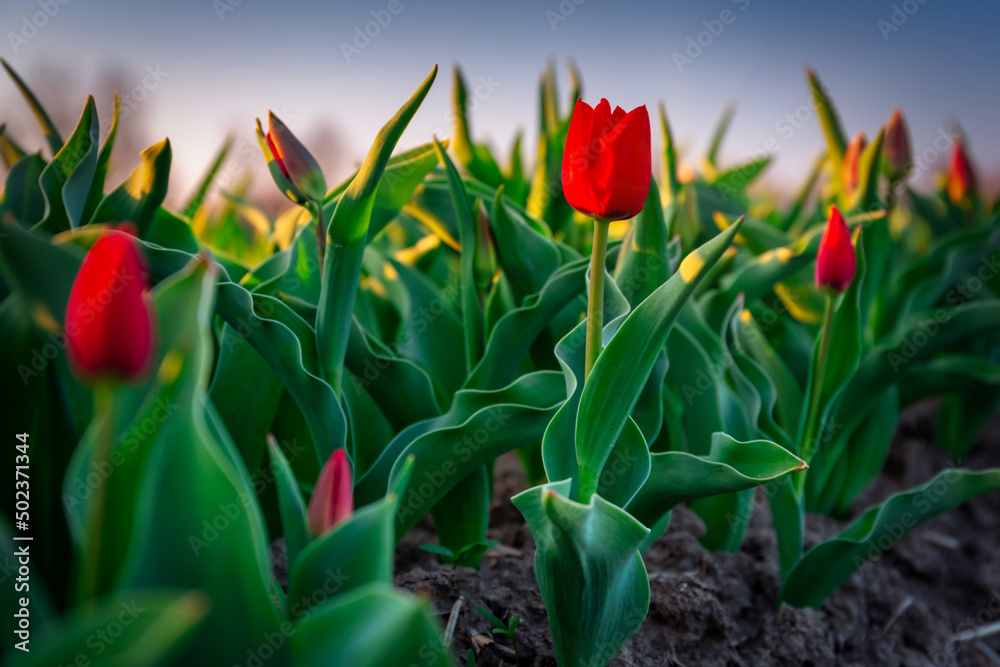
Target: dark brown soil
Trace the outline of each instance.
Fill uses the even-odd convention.
[[[742,550],[737,554],[710,553],[696,541],[703,528],[697,517],[687,508],[676,509],[668,532],[644,554],[653,595],[647,620],[610,664],[614,666],[676,665],[689,667],[794,665],[807,666],[845,665],[982,667],[1000,664],[1000,634],[977,640],[955,641],[955,635],[1000,622],[1000,492],[972,501],[917,528],[888,551],[878,562],[856,574],[818,610],[785,608],[775,614],[779,583],[775,541],[762,495]],[[533,578],[533,540],[509,497],[526,486],[515,458],[505,456],[497,465],[496,499],[491,514],[490,536],[502,545],[487,554],[479,571],[466,568],[453,571],[417,545],[436,541],[426,519],[410,533],[397,549],[397,585],[431,597],[446,624],[455,602],[463,599],[453,637],[455,653],[464,667],[467,650],[490,635],[490,626],[475,610],[480,604],[506,620],[512,615],[522,619],[516,633],[522,667],[555,665],[545,610]],[[897,491],[920,484],[948,464],[948,455],[928,443],[933,410],[925,405],[903,415],[885,471],[856,504],[855,513]],[[1000,467],[1000,420],[986,430],[966,464],[969,468]],[[494,646],[476,646],[478,666],[514,665],[507,638],[499,636]],[[829,517],[807,517],[807,545],[833,534],[842,525]]]

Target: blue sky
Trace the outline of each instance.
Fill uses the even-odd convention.
[[[738,107],[723,157],[736,163],[766,145],[778,146],[768,182],[778,188],[794,189],[822,144],[803,73],[805,64],[815,67],[832,94],[848,132],[874,133],[898,104],[905,111],[916,151],[934,152],[934,139],[962,125],[981,172],[1000,172],[1000,133],[994,129],[1000,101],[1000,42],[995,38],[1000,2],[930,0],[842,0],[838,2],[742,0],[640,2],[635,0],[366,0],[338,3],[261,0],[4,0],[0,6],[0,53],[28,78],[52,65],[71,70],[73,99],[47,99],[48,105],[67,104],[77,112],[94,72],[113,64],[133,86],[148,87],[131,109],[152,142],[168,135],[174,146],[176,181],[185,186],[201,172],[226,132],[237,127],[248,146],[254,118],[274,109],[300,134],[331,124],[342,141],[341,155],[320,158],[341,174],[363,155],[377,130],[437,62],[442,74],[401,143],[409,147],[447,133],[451,65],[460,63],[472,88],[481,87],[473,117],[473,133],[506,151],[517,128],[525,128],[529,140],[524,158],[532,158],[538,76],[550,57],[559,63],[565,104],[565,58],[573,57],[583,74],[585,100],[595,103],[602,96],[625,108],[664,101],[680,144],[696,154],[704,149],[709,134],[727,102]],[[27,128],[30,119],[21,107],[8,103],[16,93],[8,81],[0,81],[0,106],[14,127]],[[934,158],[926,173],[944,165],[944,158]],[[374,37],[354,39],[367,28]],[[52,17],[38,18],[47,6]]]

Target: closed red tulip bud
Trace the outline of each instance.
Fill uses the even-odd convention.
[[[562,178],[564,196],[573,208],[595,219],[603,221],[623,220],[633,217],[641,211],[648,193],[651,176],[651,149],[649,116],[644,105],[627,113],[618,106],[612,111],[607,100],[603,98],[596,108],[592,108],[581,100],[577,100],[568,131],[563,160]]]
[[[149,367],[155,347],[154,309],[147,292],[146,262],[134,235],[134,228],[127,223],[114,230],[108,230],[95,242],[85,257],[71,289],[64,322],[69,360],[76,374],[86,381],[110,379],[134,380],[143,376]]]
[[[857,184],[860,157],[866,146],[866,139],[863,132],[859,132],[852,139],[846,148],[843,160],[842,169],[842,184],[845,192],[849,193],[853,191]]]
[[[286,195],[293,201],[302,204],[305,200],[322,201],[326,194],[326,183],[321,169],[313,156],[285,125],[273,113],[269,112],[268,119],[268,131],[265,135],[258,120],[256,132],[273,178]]]
[[[947,178],[947,191],[949,199],[956,204],[961,204],[977,190],[976,178],[971,164],[965,151],[962,139],[958,137],[951,156]]]
[[[353,489],[351,465],[345,451],[342,447],[334,452],[323,467],[308,506],[308,528],[314,536],[320,535],[334,527],[353,513]]]
[[[819,246],[815,277],[817,286],[829,288],[838,292],[844,292],[853,280],[856,269],[855,249],[852,244],[850,230],[837,208],[833,207]]]
[[[908,129],[900,109],[896,108],[891,115],[886,129],[885,140],[883,147],[883,153],[886,175],[893,181],[899,181],[906,177],[912,165],[911,143]]]

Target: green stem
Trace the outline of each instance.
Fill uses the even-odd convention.
[[[590,267],[590,280],[586,334],[585,380],[588,377],[602,350],[604,286],[607,244],[609,222],[594,220],[593,245]]]
[[[317,201],[312,203],[312,210],[315,226],[319,272],[322,275],[325,254],[327,230],[325,221],[322,201]]]
[[[829,292],[826,295],[826,300],[816,364],[813,375],[809,395],[809,403],[806,422],[802,435],[802,443],[800,449],[800,457],[809,464],[817,448],[819,436],[815,433],[819,416],[821,394],[828,357],[836,295]],[[796,473],[796,488],[801,497],[804,490],[805,479],[807,471],[803,470]]]
[[[80,584],[80,601],[95,599],[99,593],[99,575],[107,480],[103,478],[94,491],[93,503],[86,515],[87,531],[85,547],[84,571]],[[105,468],[104,464],[109,462],[114,428],[114,393],[111,385],[103,381],[94,386],[94,419],[104,423],[97,437],[90,464],[91,468],[99,471]]]

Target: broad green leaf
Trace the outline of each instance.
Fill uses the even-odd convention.
[[[432,381],[425,371],[411,360],[397,356],[375,339],[355,320],[352,327],[346,360],[346,364],[352,375],[352,381],[362,386],[373,398],[396,429],[401,430],[412,423],[438,415],[442,411],[436,400]]]
[[[415,455],[415,464],[411,486],[401,497],[397,518],[396,539],[401,539],[412,526],[456,484],[474,469],[492,461],[503,453],[540,439],[554,412],[565,399],[565,389],[561,374],[550,371],[540,371],[523,376],[510,386],[491,392],[464,390],[457,394],[451,410],[439,418],[416,423],[396,436],[373,466],[355,485],[355,498],[358,503],[371,502],[385,494],[389,481],[408,455]]]
[[[3,188],[3,196],[0,200],[0,220],[18,223],[23,226],[30,227],[38,223],[45,214],[45,199],[39,184],[39,178],[46,165],[45,161],[36,153],[22,158],[12,165]]]
[[[607,457],[639,395],[680,310],[704,275],[721,257],[738,231],[743,220],[738,220],[732,227],[686,257],[677,273],[655,291],[627,317],[598,359],[582,391],[576,437],[578,462],[580,466],[581,496],[585,498],[594,491]]]
[[[897,387],[892,385],[876,398],[865,412],[858,415],[848,424],[831,424],[828,430],[830,434],[820,445],[814,458],[814,468],[823,475],[808,476],[806,486],[806,509],[810,512],[845,516],[855,498],[881,471],[887,459],[900,412]]]
[[[487,343],[485,353],[466,381],[465,388],[492,389],[509,384],[516,376],[517,370],[532,344],[558,314],[578,296],[583,293],[589,260],[585,258],[563,266],[552,273],[540,292],[525,299],[521,307],[506,313],[496,324]]]
[[[34,322],[43,330],[55,333],[60,331],[73,283],[83,259],[83,254],[78,248],[62,245],[54,245],[48,235],[39,231],[29,232],[15,223],[3,224],[4,239],[0,246],[0,266],[3,270],[4,277],[25,299],[25,303]],[[37,280],[38,267],[45,267],[46,280]]]
[[[392,156],[387,162],[375,193],[368,233],[370,238],[375,238],[401,211],[425,177],[438,165],[438,160],[433,144],[428,143]],[[324,201],[324,209],[328,219],[333,212],[340,197],[348,189],[356,174],[335,188]],[[443,145],[448,145],[446,140]]]
[[[81,219],[85,221],[90,221],[94,213],[104,196],[104,190],[107,173],[109,169],[111,154],[116,140],[120,115],[120,99],[118,93],[115,93],[112,121],[98,155],[95,173],[91,183],[86,204]]]
[[[435,531],[441,544],[450,551],[458,557],[464,556],[462,566],[478,568],[485,549],[478,550],[474,548],[485,543],[488,526],[492,486],[492,465],[484,465],[475,469],[459,481],[431,510]]]
[[[322,608],[323,601],[348,591],[373,583],[391,584],[393,572],[393,521],[397,499],[393,493],[384,498],[357,510],[345,520],[307,544],[291,567],[289,583],[289,598],[292,602],[291,614],[293,618],[308,616],[312,607]]]
[[[285,542],[287,558],[287,566],[290,570],[296,566],[299,555],[310,541],[307,528],[307,508],[294,473],[278,442],[271,434],[267,438],[270,467],[276,484],[282,531]]]
[[[746,188],[765,171],[773,159],[771,155],[750,160],[744,163],[721,172],[717,176],[712,182],[713,186],[726,196],[737,198],[744,197]]]
[[[562,338],[556,346],[555,353],[563,372],[567,399],[559,408],[545,429],[541,449],[546,478],[551,479],[570,479],[570,498],[579,498],[579,470],[577,462],[576,436],[580,399],[584,386],[586,320],[584,320]],[[602,335],[605,345],[616,332],[629,311],[629,304],[613,280],[606,280],[605,286],[603,311],[607,322]]]
[[[186,592],[142,590],[134,593],[121,594],[102,600],[96,608],[78,610],[39,631],[32,627],[32,633],[40,633],[30,642],[30,652],[11,650],[5,663],[11,667],[50,667],[54,665],[74,665],[151,667],[171,664],[178,650],[190,642],[193,632],[209,612],[210,602],[202,593],[195,591]]]
[[[327,239],[327,251],[324,258],[323,281],[316,326],[316,338],[324,376],[338,394],[342,383],[343,369],[364,251],[379,185],[394,147],[428,92],[437,72],[436,65],[418,89],[379,132],[363,164],[338,200],[328,226]]]
[[[33,93],[19,76],[4,59],[0,58],[0,63],[14,82],[31,109],[43,132],[53,155],[57,155],[63,147],[64,143],[60,136],[58,131],[45,110]]]
[[[513,497],[512,501],[524,516],[537,546],[534,562],[535,575],[546,608],[557,661],[563,665],[606,665],[639,627],[646,616],[650,598],[648,575],[638,549],[650,531],[626,512],[596,495],[585,505],[566,499],[572,485],[568,479],[529,489]]]
[[[614,447],[600,478],[597,492],[601,497],[617,507],[626,507],[647,481],[651,468],[649,448],[641,431],[633,419],[629,418]]]
[[[490,219],[491,227],[496,245],[499,264],[510,282],[513,290],[518,299],[522,299],[541,290],[549,278],[560,265],[559,251],[555,243],[536,230],[526,221],[504,200],[504,188],[498,188],[494,198]]]
[[[921,523],[974,497],[1000,489],[1000,469],[973,471],[952,468],[942,472],[921,486],[892,496],[882,503],[869,509],[837,536],[810,549],[791,571],[782,590],[781,599],[793,606],[819,608],[827,598],[857,570],[879,560],[886,550],[898,539]]]
[[[367,667],[397,667],[423,660],[430,665],[452,666],[449,648],[444,645],[440,627],[427,601],[400,591],[386,584],[375,584],[360,587],[330,600],[295,626],[291,639],[292,658],[295,665],[363,665]]]
[[[435,139],[435,145],[439,159],[444,166],[447,174],[452,200],[459,224],[459,240],[461,247],[460,301],[465,345],[465,374],[470,373],[481,358],[484,344],[484,324],[481,306],[476,293],[474,275],[476,244],[475,224],[468,202],[468,196],[456,169],[440,144]]]
[[[283,388],[280,379],[270,366],[265,358],[260,355],[239,331],[226,324],[219,338],[218,355],[209,390],[209,396],[242,456],[244,463],[249,470],[256,470],[263,460],[266,436],[270,431]]]
[[[669,263],[668,247],[669,243],[668,232],[658,188],[654,178],[650,183],[650,189],[643,208],[635,220],[630,246],[626,247],[627,253],[621,267],[621,271],[616,274],[615,281],[631,305],[635,307],[668,279],[671,273]]]
[[[626,508],[630,514],[647,526],[653,526],[669,511],[680,504],[701,498],[740,491],[779,480],[792,471],[804,469],[805,463],[789,451],[768,440],[740,442],[723,433],[713,434],[710,452],[702,456],[676,451],[651,454],[651,469],[648,480]]]
[[[209,598],[211,610],[195,640],[181,655],[182,659],[227,663],[243,660],[246,636],[258,636],[278,630],[279,618],[270,595],[271,568],[266,530],[246,470],[226,452],[205,421],[204,394],[211,354],[210,329],[215,283],[210,262],[202,259],[160,287],[163,293],[178,293],[178,306],[170,311],[185,325],[186,336],[175,339],[180,348],[167,353],[158,375],[163,385],[161,396],[179,405],[170,418],[160,422],[146,444],[149,458],[140,481],[130,548],[121,568],[119,584],[124,587],[176,587],[201,589]]]
[[[99,122],[93,98],[89,96],[78,124],[71,136],[41,173],[39,182],[45,196],[46,210],[44,219],[36,225],[51,233],[56,233],[85,224],[82,218],[96,171],[99,148]]]

